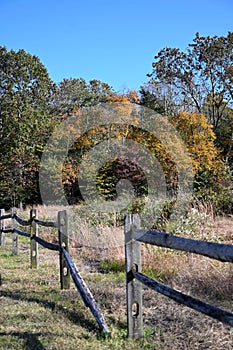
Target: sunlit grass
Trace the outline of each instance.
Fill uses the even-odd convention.
[[[126,293],[124,253],[124,247],[103,251],[76,246],[75,242],[71,242],[71,255],[94,296],[105,317],[111,332],[112,338],[103,337],[93,316],[83,303],[73,283],[70,290],[60,290],[58,253],[39,248],[39,269],[30,269],[29,245],[31,241],[19,236],[19,255],[11,255],[11,235],[7,235],[6,247],[0,247],[0,271],[1,275],[0,298],[0,349],[4,350],[41,349],[117,349],[137,350],[142,349],[167,349],[172,350],[179,349],[206,349],[217,350],[233,348],[233,329],[187,308],[183,307],[148,289],[143,287],[143,307],[144,337],[138,341],[127,339],[126,306]],[[232,264],[226,264],[197,255],[177,252],[171,250],[142,245],[142,267],[144,273],[193,296],[232,311],[233,301],[232,297],[233,293],[232,277],[233,273]],[[211,223],[211,240],[216,240],[221,236],[221,242],[226,241],[232,245],[232,221],[221,218]],[[42,232],[46,238],[56,239],[56,231]],[[208,226],[207,231],[201,230],[199,238],[208,237],[210,231]]]

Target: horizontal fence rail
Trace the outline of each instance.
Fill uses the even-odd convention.
[[[233,245],[223,244],[190,239],[181,237],[163,232],[135,229],[132,238],[140,242],[148,243],[149,244],[188,252],[198,254],[224,262],[233,262]]]
[[[37,236],[33,235],[32,237],[31,235],[31,239],[35,239],[34,240],[45,248],[50,249],[48,250],[59,251],[60,247],[58,244],[56,244],[48,242]]]
[[[176,290],[149,277],[141,273],[141,242],[157,246],[194,253],[218,260],[222,262],[233,262],[233,245],[216,243],[190,239],[177,236],[166,233],[149,230],[144,230],[140,229],[140,217],[136,214],[132,215],[128,215],[125,220],[125,260],[126,258],[127,312],[128,336],[131,338],[138,338],[143,335],[142,308],[142,295],[141,286],[144,285],[176,301],[177,302],[229,325],[233,326],[233,313],[209,304]]]
[[[47,221],[40,220],[36,218],[32,219],[35,220],[33,221],[39,225],[46,227],[58,227],[58,226],[57,222]]]
[[[25,220],[21,218],[16,214],[14,214],[13,216],[12,214],[12,219],[14,219],[22,226],[29,226],[31,225],[32,221],[31,219],[27,220]]]
[[[12,214],[4,214],[6,215],[1,215],[0,217],[0,221],[1,220],[11,219],[12,218]]]
[[[40,220],[37,217],[37,209],[31,209],[30,214],[30,220],[25,220],[19,217],[15,208],[13,208],[10,214],[6,214],[4,209],[0,209],[0,232],[1,236],[0,245],[5,246],[5,239],[4,235],[8,233],[12,233],[12,250],[13,254],[18,254],[18,235],[30,238],[31,267],[38,267],[38,244],[50,250],[57,251],[59,252],[60,262],[60,281],[61,289],[70,289],[70,275],[71,275],[75,285],[81,296],[84,302],[85,306],[89,307],[101,330],[110,336],[110,332],[103,315],[96,302],[95,301],[93,296],[79,272],[68,251],[69,249],[68,245],[69,239],[67,211],[59,211],[57,222]],[[46,227],[51,227],[58,228],[58,244],[49,242],[38,236],[38,225]],[[30,226],[30,232],[25,232],[17,228],[17,223],[21,226]],[[11,226],[13,227],[5,228],[4,220],[12,219]]]
[[[28,237],[30,237],[30,233],[25,232],[20,230],[16,228],[11,228],[3,230],[4,233],[9,233],[7,232],[15,233],[22,236],[30,238]]]
[[[29,226],[31,225],[33,221],[39,225],[46,227],[56,227],[58,226],[57,222],[51,221],[46,221],[38,219],[39,218],[34,217],[31,219],[26,220],[21,218],[15,213],[13,213],[2,215],[0,217],[0,220],[13,219],[14,219],[22,226]]]
[[[143,284],[159,293],[168,297],[176,301],[177,302],[196,310],[229,325],[233,326],[233,314],[227,311],[194,298],[172,288],[153,279],[141,273],[133,272],[134,277]]]

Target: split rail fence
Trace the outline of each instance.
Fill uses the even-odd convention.
[[[125,227],[125,240],[127,295],[127,310],[128,336],[131,338],[138,338],[143,336],[142,301],[142,284],[174,300],[179,303],[189,307],[229,325],[233,326],[233,313],[227,311],[194,298],[155,280],[141,273],[142,269],[141,260],[141,242],[162,247],[194,253],[218,260],[222,262],[233,262],[233,245],[215,243],[184,238],[166,233],[149,230],[144,230],[140,229],[140,217],[136,214],[126,216]]]
[[[140,216],[136,214],[126,216],[124,229],[125,241],[126,281],[127,318],[128,332],[128,337],[133,338],[143,337],[142,299],[142,284],[172,299],[179,303],[189,307],[229,325],[233,326],[233,313],[201,301],[174,289],[147,276],[142,274],[141,253],[141,242],[162,247],[194,253],[218,260],[224,262],[233,262],[233,245],[215,243],[190,239],[177,236],[166,233],[149,230],[142,230],[140,227]],[[53,222],[38,220],[37,209],[31,209],[29,220],[24,220],[17,215],[17,211],[14,207],[9,214],[5,214],[4,208],[0,210],[0,245],[5,246],[5,235],[12,232],[12,254],[18,254],[18,234],[30,238],[30,248],[31,268],[36,268],[38,265],[38,244],[48,249],[58,251],[60,264],[60,281],[61,289],[70,289],[70,275],[86,306],[89,307],[97,322],[101,330],[110,335],[108,327],[101,311],[95,301],[91,292],[79,272],[69,253],[69,239],[68,218],[67,211],[58,211],[57,222]],[[38,235],[38,226],[53,227],[57,228],[58,232],[58,245],[44,240]],[[30,226],[30,233],[22,231],[17,226]],[[5,227],[5,220],[11,219],[11,227]]]
[[[18,235],[30,238],[30,252],[31,268],[38,268],[38,243],[45,248],[59,252],[60,272],[60,283],[61,289],[70,289],[70,276],[71,276],[75,285],[81,296],[86,307],[89,307],[97,322],[100,328],[104,333],[109,334],[110,333],[103,314],[96,303],[92,294],[79,272],[69,253],[68,214],[67,216],[67,211],[58,211],[57,222],[39,220],[38,218],[37,209],[31,209],[29,221],[18,217],[16,208],[13,208],[9,214],[5,214],[5,209],[0,209],[0,245],[4,247],[5,243],[6,234],[12,233],[12,254],[18,254]],[[57,228],[58,232],[58,245],[44,240],[38,234],[38,226],[51,227]],[[17,225],[24,226],[30,226],[30,232],[25,232],[19,229]],[[5,220],[11,219],[11,227],[5,227]]]

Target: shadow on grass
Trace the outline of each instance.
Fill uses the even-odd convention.
[[[37,333],[19,332],[12,332],[8,333],[4,332],[0,332],[0,337],[3,336],[10,336],[18,338],[23,339],[25,343],[24,344],[24,349],[27,350],[44,350],[46,349],[39,340],[38,337],[44,335],[42,336],[46,336],[46,334]]]
[[[10,292],[12,291],[0,291],[0,297],[4,297],[19,301],[25,301],[31,303],[36,303],[52,311],[54,311],[58,312],[62,314],[66,317],[72,322],[86,329],[91,332],[95,331],[96,332],[100,332],[99,328],[94,321],[90,320],[87,320],[84,315],[80,314],[75,313],[77,312],[67,310],[66,308],[52,301],[41,299],[34,297],[26,296],[24,292],[20,291]]]

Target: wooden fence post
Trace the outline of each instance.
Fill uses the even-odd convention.
[[[18,234],[14,232],[12,234],[12,254],[17,255],[18,253]],[[17,214],[17,207],[16,209],[15,207],[11,209],[12,219],[12,229],[15,229],[17,226],[17,222],[14,218],[14,215]]]
[[[31,232],[30,230],[31,235],[30,248],[30,254],[31,268],[37,268],[38,266],[38,244],[33,238],[33,236],[38,236],[38,225],[33,219],[38,218],[38,210],[35,208],[34,208],[30,210]]]
[[[142,288],[141,283],[134,278],[132,271],[134,270],[141,273],[141,243],[132,239],[132,233],[133,229],[140,229],[140,217],[136,214],[132,215],[127,215],[125,219],[125,225],[124,229],[125,233],[125,246],[126,268],[126,282],[127,304],[127,313],[128,335],[129,338],[139,338],[143,336],[142,306]]]
[[[5,246],[5,233],[1,231],[5,229],[5,220],[0,220],[0,246]],[[0,209],[0,217],[5,215],[5,211],[4,209]]]
[[[69,246],[68,225],[68,218],[67,211],[65,210],[63,211],[59,211],[58,214],[58,236],[60,249],[59,253],[60,263],[60,281],[61,289],[69,289],[70,287],[70,273],[66,265],[66,261],[62,250],[63,247],[68,253],[69,251]]]

